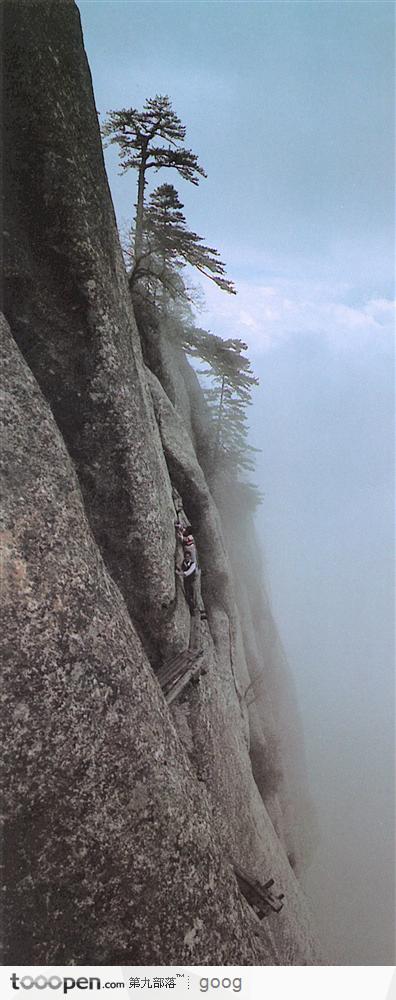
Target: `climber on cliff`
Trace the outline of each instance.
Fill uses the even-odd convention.
[[[183,547],[183,554],[189,553],[193,561],[196,562],[198,568],[197,552],[194,538],[192,532],[191,524],[183,525],[180,521],[176,521],[175,526],[176,534]]]
[[[194,577],[191,572],[192,581],[191,588],[189,582],[185,583],[185,594],[192,613],[200,610],[200,614],[202,621],[207,619],[205,609],[202,603],[200,584],[200,570],[195,542],[190,524],[183,526],[178,520],[175,525],[177,536],[183,547],[184,563],[187,561],[189,565],[194,564],[195,568]],[[177,571],[179,575],[183,575],[185,581],[188,579],[182,571]]]
[[[191,534],[192,530],[191,525],[187,524],[187,525],[183,524],[178,518],[175,522],[175,527],[176,533],[180,541],[183,541],[183,538],[188,535]]]
[[[193,614],[198,610],[197,591],[197,566],[196,561],[192,559],[191,552],[184,553],[184,558],[180,569],[176,569],[176,573],[183,578],[185,596],[191,612]]]
[[[188,553],[194,562],[198,565],[197,553],[195,541],[193,536],[191,532],[191,526],[188,525],[183,532],[182,542],[184,555],[185,557]]]

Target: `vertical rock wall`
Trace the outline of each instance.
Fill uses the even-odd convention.
[[[186,426],[156,379],[145,368],[119,247],[77,8],[72,0],[6,2],[7,147],[6,204],[7,291],[5,309],[13,337],[5,332],[6,426],[10,436],[5,454],[7,499],[4,545],[7,562],[7,599],[5,625],[4,721],[8,772],[5,781],[7,868],[15,890],[6,898],[7,962],[139,963],[315,962],[316,951],[306,903],[254,779],[249,752],[250,733],[244,695],[249,675],[231,571],[217,512],[193,445],[197,421],[193,414]],[[169,711],[153,672],[164,656],[189,646],[190,616],[174,571],[175,548],[172,485],[182,494],[188,516],[194,518],[203,570],[203,590],[209,625],[202,630],[208,673]],[[288,900],[281,914],[260,924],[238,892],[231,865],[234,858],[264,880],[272,874]],[[187,399],[180,384],[174,402]]]
[[[1,367],[4,392],[2,466],[4,486],[2,648],[1,722],[4,753],[2,800],[4,818],[3,853],[6,874],[2,927],[5,964],[39,964],[250,963],[271,958],[271,950],[255,943],[253,920],[246,919],[231,870],[222,854],[206,793],[195,777],[118,588],[107,571],[89,527],[74,468],[48,406],[3,320],[1,324]]]
[[[18,343],[51,406],[78,473],[91,526],[106,561],[120,588],[152,660],[158,659],[159,651],[177,644],[173,626],[176,603],[174,568],[174,515],[168,476],[143,374],[142,355],[127,284],[106,177],[89,70],[82,47],[78,12],[72,0],[34,0],[5,4],[5,157],[7,165],[5,176],[6,283],[5,310]],[[181,607],[175,621],[187,631],[188,623]],[[152,565],[147,560],[147,539],[152,539]]]

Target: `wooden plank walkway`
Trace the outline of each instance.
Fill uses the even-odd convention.
[[[260,920],[271,910],[278,913],[283,907],[284,894],[275,895],[272,890],[274,883],[274,878],[270,879],[262,885],[258,880],[241,868],[238,864],[233,863],[234,870],[240,890]]]
[[[202,660],[204,653],[204,649],[197,649],[193,650],[187,649],[166,661],[162,666],[157,674],[158,679],[165,696],[167,703],[170,704],[175,700],[193,678],[202,672]]]

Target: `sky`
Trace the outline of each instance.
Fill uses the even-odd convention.
[[[98,111],[142,105],[147,97],[167,93],[187,129],[186,144],[196,152],[209,177],[196,188],[171,173],[156,175],[154,184],[171,179],[179,191],[189,226],[219,250],[239,293],[234,298],[205,283],[206,305],[199,323],[216,334],[246,340],[260,382],[251,411],[251,442],[260,448],[256,479],[265,496],[257,521],[275,616],[296,683],[305,735],[311,789],[318,809],[322,840],[304,884],[329,951],[329,961],[339,964],[392,964],[394,891],[394,609],[394,297],[394,10],[388,2],[287,2],[80,0],[79,4]],[[105,153],[109,180],[120,226],[130,223],[136,197],[134,172],[120,176],[114,147]]]

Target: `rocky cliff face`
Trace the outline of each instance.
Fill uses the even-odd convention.
[[[6,502],[4,531],[6,664],[2,689],[7,773],[5,784],[6,963],[74,963],[305,964],[318,960],[309,914],[290,860],[299,851],[292,771],[276,789],[268,780],[269,737],[275,736],[288,754],[287,730],[299,730],[269,610],[249,589],[246,570],[232,574],[243,557],[232,540],[232,522],[222,521],[199,460],[204,416],[195,377],[184,358],[158,340],[140,315],[138,332],[120,251],[77,9],[73,0],[13,1],[5,4],[7,105],[6,206],[7,290],[3,328],[6,401],[4,416]],[[207,624],[191,620],[180,583],[176,580],[173,488],[179,492],[198,541]],[[164,659],[188,647],[192,637],[204,650],[206,674],[168,708],[156,676]],[[284,910],[259,922],[237,888],[232,862],[238,862],[263,882],[271,876],[285,896]],[[249,708],[247,692],[256,668],[264,674],[260,694]]]

